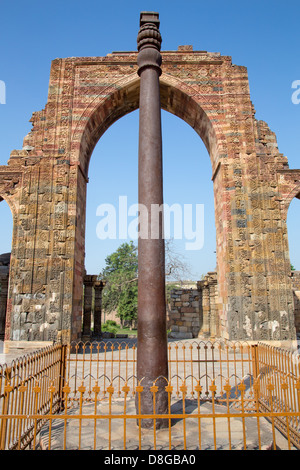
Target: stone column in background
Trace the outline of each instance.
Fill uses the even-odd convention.
[[[1,266],[0,269],[0,340],[4,340],[5,330],[6,311],[7,305],[8,286],[9,280],[9,276],[8,272],[9,268]]]
[[[92,308],[93,298],[93,294],[94,276],[88,275],[87,274],[84,278],[84,296],[83,319],[83,339],[86,340],[90,339],[91,333]]]
[[[207,279],[204,280],[197,283],[198,289],[201,293],[202,295],[202,308],[203,322],[201,332],[202,335],[208,337],[210,336],[210,306],[209,289],[209,285]]]
[[[216,304],[216,297],[217,281],[215,273],[212,272],[207,274],[209,275],[208,282],[209,297],[210,313],[210,337],[214,337],[218,336],[218,322]]]
[[[102,302],[102,292],[105,285],[105,281],[96,281],[94,284],[94,290],[95,294],[94,299],[94,336],[96,337],[100,337],[101,335],[101,324]]]

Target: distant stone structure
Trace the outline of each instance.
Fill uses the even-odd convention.
[[[217,331],[221,337],[231,339],[271,340],[276,339],[295,339],[294,294],[291,275],[286,220],[289,205],[293,198],[300,198],[300,170],[289,169],[287,158],[279,151],[275,135],[264,121],[257,121],[250,97],[247,68],[232,63],[231,57],[199,50],[195,52],[191,46],[180,46],[177,51],[162,51],[162,74],[160,78],[160,95],[162,108],[181,118],[196,131],[205,144],[211,161],[214,192],[216,229],[217,285],[209,279],[202,287],[204,309],[217,319]],[[48,100],[43,110],[33,113],[31,132],[25,137],[22,149],[12,151],[7,165],[0,166],[0,200],[5,199],[11,208],[14,223],[5,332],[5,341],[68,341],[81,339],[82,330],[82,304],[85,269],[85,238],[86,192],[90,159],[95,146],[105,130],[121,117],[139,107],[140,80],[137,74],[137,52],[113,52],[104,57],[76,57],[53,60],[51,67]],[[207,304],[207,291],[217,288],[217,308]],[[199,181],[201,181],[201,162],[199,162]]]
[[[83,308],[83,323],[82,338],[83,340],[100,339],[101,335],[102,311],[102,291],[106,283],[105,281],[99,280],[97,275],[87,275],[87,273],[84,277],[84,290],[83,297],[84,295]]]
[[[196,338],[203,326],[202,305],[202,299],[198,290],[194,288],[174,289],[171,294],[170,304],[169,306],[167,318],[167,326],[169,331],[168,335],[170,338],[179,339]]]
[[[216,338],[220,337],[220,312],[222,309],[218,294],[217,277],[217,272],[209,272],[202,280],[187,287],[173,289],[171,296],[168,312],[168,323],[169,337],[174,339],[203,338]],[[297,337],[300,338],[300,271],[292,271],[291,276],[294,300],[294,317],[296,333]],[[277,325],[275,322],[269,323],[267,327],[276,331]],[[281,339],[278,334],[277,340]]]
[[[294,305],[295,325],[298,339],[299,337],[300,339],[300,271],[292,271],[291,274],[292,283],[294,300]]]
[[[97,275],[84,275],[83,293],[82,316],[82,339],[87,341],[101,338],[102,309],[102,292],[107,281],[99,280]],[[8,296],[9,276],[10,261],[11,255],[9,252],[4,254],[0,255],[0,340],[3,340],[5,335],[5,329],[7,305]]]
[[[220,312],[222,307],[219,301],[217,279],[217,272],[209,272],[202,280],[187,288],[182,288],[174,289],[171,293],[171,297],[168,312],[168,323],[169,337],[177,339],[198,338],[196,337],[213,338],[220,337]]]

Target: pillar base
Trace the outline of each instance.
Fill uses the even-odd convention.
[[[92,339],[92,335],[85,334],[81,336],[81,341],[84,342],[90,342]]]
[[[143,390],[137,392],[135,400],[137,413],[142,414],[144,417],[136,422],[144,429],[154,429],[154,419],[145,417],[145,416],[154,414],[155,418],[155,428],[158,429],[169,428],[169,418],[157,418],[156,415],[163,415],[168,413],[168,394],[165,389],[168,382],[164,377],[161,377],[156,380],[152,381],[146,378],[142,379],[139,385],[143,386]],[[155,402],[155,414],[154,411],[154,400]],[[154,388],[156,389],[154,393]]]

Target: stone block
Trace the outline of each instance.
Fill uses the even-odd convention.
[[[189,302],[189,294],[182,294],[181,296],[181,300],[184,302]]]
[[[185,326],[179,326],[179,332],[184,333],[182,332],[187,333],[188,332],[188,328]]]

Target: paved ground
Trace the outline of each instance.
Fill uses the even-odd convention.
[[[10,347],[8,352],[5,352],[5,347],[4,342],[0,339],[0,364],[5,364],[10,365],[13,360],[15,359],[34,352],[44,347],[48,346],[52,344],[52,342],[37,342],[19,341],[21,342],[16,341],[14,347]]]
[[[54,420],[51,425],[52,440],[51,438],[51,450],[73,450],[77,449],[88,450],[123,450],[125,437],[125,450],[138,450],[140,444],[142,450],[207,450],[244,450],[243,430],[245,430],[247,451],[259,449],[259,434],[261,449],[265,450],[273,443],[272,426],[263,418],[259,421],[260,430],[258,434],[257,422],[256,418],[246,418],[243,423],[242,418],[235,417],[230,419],[230,428],[227,418],[219,418],[205,417],[201,418],[201,433],[199,438],[199,420],[195,415],[198,406],[192,401],[187,399],[185,411],[190,415],[184,420],[180,418],[172,418],[171,428],[161,429],[156,431],[152,430],[141,429],[141,434],[139,442],[139,428],[135,419],[126,419],[126,432],[124,433],[124,418],[104,419],[98,420],[96,428],[94,419],[70,419],[66,422],[63,418]],[[45,450],[49,449],[49,423],[40,430],[39,448]],[[282,450],[288,449],[288,441],[276,430],[276,446]],[[121,399],[113,402],[113,414],[123,414],[124,408],[124,403]],[[109,414],[109,406],[108,401],[103,401],[98,407],[97,414]],[[212,412],[211,403],[205,403],[201,405],[201,414],[209,416]],[[173,402],[172,413],[177,414],[182,413],[182,400]],[[135,415],[135,404],[133,399],[127,402],[127,415]],[[83,414],[94,414],[94,404],[84,405]],[[218,405],[214,408],[216,413],[225,413],[224,407]],[[74,418],[78,412],[75,408],[72,413]]]

